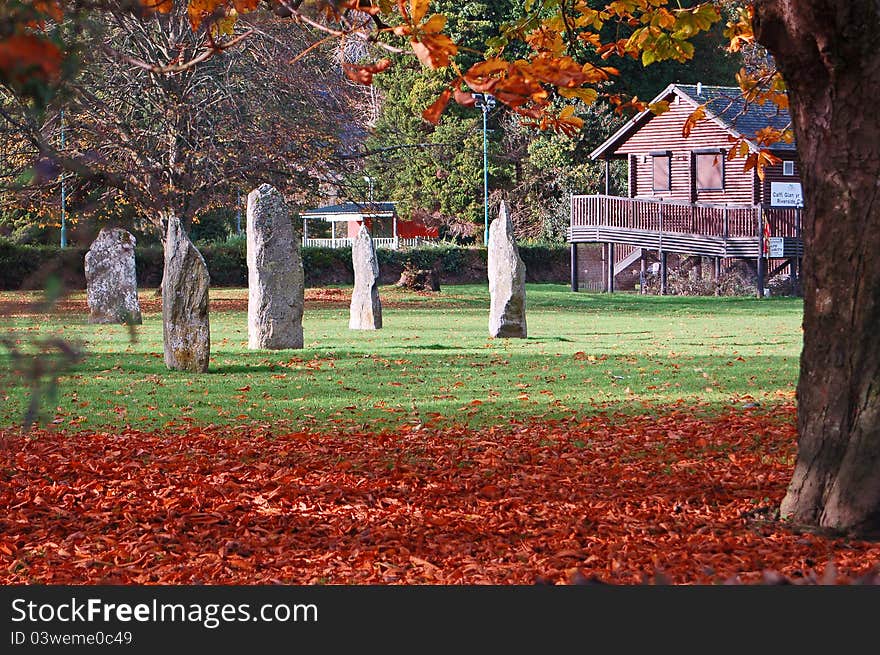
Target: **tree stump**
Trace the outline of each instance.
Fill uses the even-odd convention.
[[[440,291],[439,272],[435,269],[418,269],[408,266],[404,268],[398,281],[395,286],[417,291]]]

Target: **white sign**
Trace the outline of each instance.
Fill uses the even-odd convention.
[[[801,184],[797,183],[771,182],[771,200],[770,204],[775,207],[782,206],[799,207],[803,207],[803,202]]]
[[[769,249],[768,256],[771,258],[782,258],[784,250],[784,239],[781,237],[768,237]]]

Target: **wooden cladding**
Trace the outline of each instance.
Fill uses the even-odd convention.
[[[668,112],[652,117],[617,147],[612,156],[628,156],[630,160],[630,197],[653,197],[669,200],[692,202],[750,204],[761,199],[755,197],[756,176],[753,170],[744,171],[745,158],[739,157],[727,162],[722,150],[730,147],[729,131],[711,119],[698,120],[687,139],[682,136],[683,125],[694,108],[689,102],[672,103]],[[669,187],[655,186],[655,161],[658,148],[663,148],[669,158]],[[707,150],[718,153],[719,157],[705,158],[708,163],[699,164]]]
[[[773,166],[769,166],[765,168],[765,173],[763,182],[759,181],[758,186],[760,195],[759,200],[769,205],[771,200],[771,185],[774,182],[793,183],[800,183],[799,172],[797,162],[793,159],[794,153],[789,154],[787,153],[783,157],[788,157],[785,161]],[[791,176],[785,172],[786,164],[792,171]]]

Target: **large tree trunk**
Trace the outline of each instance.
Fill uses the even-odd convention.
[[[797,393],[799,438],[796,467],[781,509],[782,516],[796,522],[862,534],[880,533],[880,202],[880,109],[877,105],[880,86],[880,51],[876,41],[880,28],[880,5],[874,0],[756,0],[755,36],[771,51],[788,85],[804,191],[804,345]]]
[[[195,372],[207,372],[210,352],[210,336],[208,306],[209,275],[204,259],[192,243],[183,228],[179,219],[173,215],[168,215],[162,288],[164,360],[168,369]]]

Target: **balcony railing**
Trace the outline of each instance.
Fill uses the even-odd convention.
[[[409,238],[394,238],[374,237],[373,242],[376,248],[389,249],[395,249],[421,247],[437,245],[437,240],[423,237]],[[353,243],[354,239],[350,238],[307,238],[303,240],[303,246],[308,247],[341,248],[351,247]]]
[[[715,205],[598,195],[588,196],[571,196],[571,223],[567,233],[571,242],[599,242],[625,244],[638,248],[723,257],[757,257],[769,247],[773,257],[802,257],[801,222],[801,209],[793,207],[768,207],[761,205]],[[780,250],[774,250],[774,241]]]
[[[762,219],[768,221],[770,233],[774,236],[800,237],[800,209],[792,207],[768,207],[760,205],[715,205],[598,195],[588,196],[571,196],[571,227],[600,226],[615,228],[722,237],[758,237],[763,233]]]

